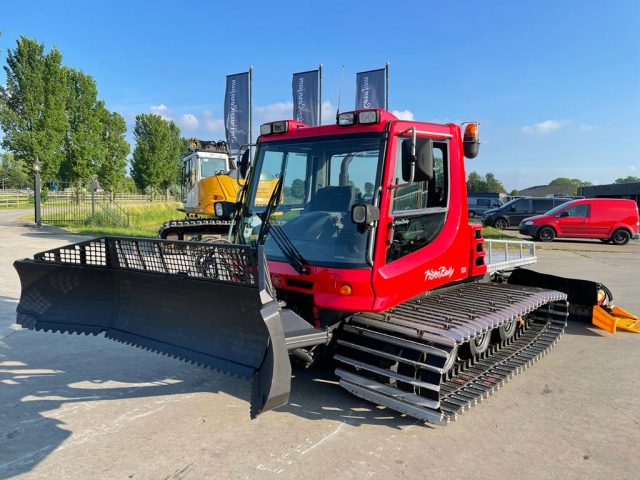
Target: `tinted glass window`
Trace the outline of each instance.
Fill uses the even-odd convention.
[[[536,199],[532,200],[532,205],[533,211],[540,212],[546,212],[552,209],[554,205],[554,203],[552,199]]]
[[[491,205],[491,199],[478,199],[477,204],[479,206],[487,206],[487,207]]]
[[[433,146],[434,168],[434,177],[431,181],[423,182],[415,182],[410,185],[396,189],[393,196],[392,213],[394,217],[392,242],[387,251],[386,261],[389,263],[416,251],[431,243],[437,236],[444,224],[448,197],[448,156],[446,143],[434,142]],[[402,170],[401,147],[399,143],[397,151],[395,178],[396,183],[402,183]]]
[[[529,200],[524,199],[520,199],[513,203],[507,210],[507,211],[511,211],[515,213],[528,211],[529,205]]]
[[[434,168],[434,177],[431,181],[419,182],[415,182],[409,185],[395,189],[392,201],[392,212],[394,213],[426,208],[441,207],[446,207],[447,197],[447,190],[446,179],[448,174],[446,170],[446,166],[444,161],[446,148],[445,145],[434,142],[433,146]],[[397,149],[395,176],[394,175],[395,183],[403,183],[402,172],[402,150],[400,142]],[[403,139],[403,141],[411,141],[408,139]]]

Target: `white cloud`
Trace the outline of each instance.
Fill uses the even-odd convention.
[[[280,120],[291,119],[293,114],[293,104],[290,100],[286,102],[279,102],[263,106],[256,106],[254,109],[254,119],[258,124],[262,124],[268,122]]]
[[[336,121],[337,106],[332,105],[330,101],[326,100],[327,101],[322,102],[322,124],[325,125],[330,124],[334,124]]]
[[[451,122],[452,121],[448,118],[429,118],[431,119],[426,120],[431,123],[441,124],[444,125],[450,123],[454,123],[458,124],[461,122],[457,121]]]
[[[208,110],[204,110],[200,113],[202,117],[204,130],[208,132],[220,135],[224,135],[225,133],[224,123],[223,119],[215,118],[212,112]]]
[[[172,119],[171,112],[167,106],[163,104],[159,104],[161,105],[154,106],[150,106],[149,109],[152,114],[160,115],[163,119],[167,120],[171,120]]]
[[[522,132],[529,134],[545,134],[563,127],[568,123],[566,120],[547,120],[536,124],[532,126],[528,126],[522,127]]]
[[[637,168],[635,166],[631,166],[630,165],[629,170],[633,172],[637,171]]]
[[[184,130],[188,130],[192,131],[198,128],[199,122],[196,116],[190,113],[181,115],[177,121],[179,127]]]
[[[393,110],[392,113],[394,115],[399,119],[402,120],[414,120],[414,114],[409,110],[401,110],[403,111],[397,110]]]
[[[595,126],[586,124],[583,124],[579,126],[579,130],[582,131],[591,131],[596,129],[599,127]]]

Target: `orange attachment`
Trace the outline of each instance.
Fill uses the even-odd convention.
[[[615,334],[617,329],[619,329],[636,333],[640,333],[640,317],[633,315],[618,307],[614,307],[609,311],[599,306],[593,306],[592,323],[596,326],[613,334]]]
[[[464,135],[464,141],[477,141],[478,139],[478,135],[477,124],[473,123],[469,123],[465,128]]]
[[[343,284],[340,289],[340,293],[345,296],[347,296],[351,294],[352,293],[352,289],[350,285],[346,284]]]

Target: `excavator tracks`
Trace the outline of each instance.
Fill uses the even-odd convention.
[[[568,314],[566,295],[552,290],[507,284],[467,284],[429,293],[423,297],[413,299],[380,314],[360,313],[350,317],[337,341],[336,360],[342,365],[336,371],[341,386],[357,396],[424,421],[445,424],[484,400],[511,379],[541,358],[555,345],[565,328]]]
[[[164,223],[160,228],[158,232],[158,238],[173,240],[201,240],[204,235],[214,235],[222,237],[226,237],[229,232],[231,224],[231,220],[226,220],[210,218],[186,218],[178,220],[171,220]]]

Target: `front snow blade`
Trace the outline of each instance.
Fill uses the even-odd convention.
[[[14,262],[23,289],[17,309],[17,323],[29,329],[94,335],[104,332],[106,337],[230,374],[253,379],[251,401],[251,417],[286,403],[289,399],[291,368],[279,310],[264,260],[257,266],[250,247],[226,244],[118,237],[103,237],[36,254],[33,258]]]

